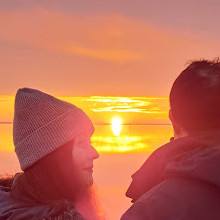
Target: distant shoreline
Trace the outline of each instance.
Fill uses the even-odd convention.
[[[0,124],[12,124],[14,122],[0,122]]]
[[[134,124],[129,123],[125,123],[121,125],[173,125],[170,123],[148,123],[138,124],[140,123]],[[111,125],[113,124],[107,123],[94,123],[94,125]],[[0,122],[0,124],[13,124],[13,122]]]
[[[141,124],[139,123],[133,124],[129,123],[120,124],[123,125],[121,126],[126,125],[131,125],[129,126],[136,125],[173,125],[170,123],[145,123]],[[110,125],[110,126],[113,124],[107,123],[94,123],[94,125]]]

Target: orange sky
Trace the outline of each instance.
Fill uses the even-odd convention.
[[[170,0],[91,0],[12,0],[8,1],[0,1],[0,117],[0,151],[1,173],[17,171],[19,166],[14,154],[5,151],[14,149],[12,138],[12,124],[2,124],[2,122],[13,122],[14,97],[18,88],[27,87],[38,89],[72,103],[82,108],[90,117],[96,125],[96,132],[93,137],[94,146],[101,152],[146,152],[141,154],[102,154],[96,163],[94,177],[99,189],[102,204],[106,210],[107,215],[106,220],[119,219],[123,212],[130,206],[129,199],[125,198],[124,194],[134,171],[138,169],[151,152],[168,141],[173,134],[171,125],[152,126],[146,127],[136,126],[132,131],[132,126],[124,126],[120,136],[113,136],[110,126],[100,126],[96,124],[111,123],[112,117],[119,116],[125,124],[169,123],[168,116],[169,105],[168,98],[171,85],[180,72],[185,68],[185,63],[189,60],[204,58],[210,59],[219,56],[220,46],[219,38],[220,2],[215,0],[186,0],[182,1]]]
[[[95,132],[92,138],[93,146],[101,153],[111,153],[146,152],[150,153],[160,145],[160,143],[166,143],[172,135],[172,127],[168,125],[170,122],[168,118],[169,103],[168,98],[162,97],[122,97],[100,96],[91,96],[89,97],[58,97],[58,98],[76,105],[84,110],[91,119],[95,125]],[[14,149],[13,145],[12,126],[14,110],[14,96],[0,96],[0,150],[6,151]],[[116,124],[115,127],[111,126],[113,117],[120,118],[122,124],[127,126],[120,126],[120,124]],[[149,124],[152,126],[144,126]],[[137,126],[131,126],[133,125],[139,125]]]
[[[111,124],[113,117],[120,117],[123,124],[165,124],[170,123],[168,118],[169,104],[168,98],[162,97],[121,97],[99,96],[92,96],[88,97],[56,97],[71,103],[83,109],[88,115],[95,124]],[[0,123],[9,122],[13,122],[14,106],[14,96],[0,96]]]
[[[0,95],[14,95],[18,88],[26,86],[46,91],[57,96],[93,96],[97,95],[104,96],[152,96],[167,97],[173,81],[183,68],[186,61],[198,58],[212,58],[218,56],[220,49],[218,23],[220,17],[219,10],[220,3],[214,0],[202,2],[198,0],[177,2],[173,0],[161,1],[145,0],[131,1],[118,0],[106,1],[97,0],[91,1],[48,0],[40,1],[19,0],[19,1],[0,1],[0,72],[1,80]]]
[[[162,97],[121,97],[99,96],[91,96],[89,97],[57,97],[63,100],[74,104],[83,109],[91,119],[95,125],[95,132],[92,138],[93,145],[99,152],[112,153],[121,152],[119,153],[130,152],[146,152],[150,153],[161,144],[167,142],[172,134],[172,127],[166,125],[171,123],[168,118],[169,103],[168,98]],[[12,126],[14,110],[14,96],[0,96],[0,150],[8,151],[14,149],[13,145]],[[122,125],[132,125],[130,126],[120,126],[117,123],[114,130],[111,124],[114,117],[120,118]],[[144,126],[149,124],[152,126]],[[156,127],[152,125],[156,123]],[[115,133],[115,130],[120,131]],[[137,126],[131,126],[133,125],[139,125]]]

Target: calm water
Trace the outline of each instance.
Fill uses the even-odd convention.
[[[95,132],[92,137],[93,146],[101,153],[128,153],[128,152],[132,153],[136,152],[143,153],[150,153],[154,151],[158,147],[164,143],[168,141],[172,134],[172,129],[171,125],[123,125],[119,136],[114,136],[111,125],[95,125]],[[0,124],[0,151],[14,151],[13,143],[12,128],[12,124]]]
[[[155,149],[164,144],[167,143],[172,135],[172,127],[169,125],[123,125],[119,136],[114,136],[111,125],[95,125],[95,132],[92,138],[93,146],[99,151],[100,155],[99,159],[97,159],[95,163],[94,174],[95,185],[99,199],[106,217],[106,220],[118,220],[122,214],[130,205],[130,200],[124,195],[131,180],[131,176],[143,163]],[[13,151],[14,150],[12,136],[12,124],[0,124],[0,173],[12,173],[20,171],[19,165],[16,157]]]

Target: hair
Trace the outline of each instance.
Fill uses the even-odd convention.
[[[33,203],[33,204],[37,203],[52,204],[62,200],[73,202],[73,204],[78,201],[83,201],[83,206],[87,208],[81,214],[86,215],[92,215],[96,219],[101,218],[103,214],[101,210],[97,200],[95,196],[95,192],[93,187],[89,187],[82,183],[79,176],[77,172],[76,166],[72,157],[72,152],[74,145],[74,139],[59,148],[53,152],[47,155],[32,166],[28,168],[22,173],[18,176],[14,178],[14,182],[11,189],[11,196],[16,200],[20,200],[23,198],[28,204]]]
[[[70,141],[62,146],[60,148],[49,154],[27,169],[22,173],[18,176],[14,178],[14,182],[11,189],[11,195],[14,199],[19,200],[28,198],[25,200],[29,205],[32,201],[33,204],[37,203],[52,204],[62,200],[66,200],[74,203],[75,202],[85,199],[84,204],[92,215],[95,216],[94,219],[98,219],[98,215],[102,214],[96,200],[95,195],[94,189],[85,185],[84,183],[80,182],[81,181],[77,172],[76,166],[72,157],[72,150],[74,146],[74,141]]]
[[[65,144],[53,152],[49,154],[27,169],[18,177],[17,184],[15,184],[15,187],[20,185],[24,186],[22,191],[26,191],[28,195],[38,202],[45,203],[55,200],[64,199],[75,200],[80,191],[82,191],[82,185],[79,181],[76,168],[73,161],[72,157],[72,153],[73,141],[72,141]],[[15,192],[16,188],[12,190]]]
[[[12,185],[13,181],[13,175],[7,174],[3,174],[5,175],[0,175],[0,185],[1,187],[5,187],[10,189]]]
[[[194,132],[213,129],[220,129],[220,65],[219,58],[212,61],[206,60],[205,59],[191,62],[186,69],[182,71],[175,81],[172,87],[170,94],[170,104],[171,110],[173,117],[174,122],[177,126],[182,128],[189,132]]]

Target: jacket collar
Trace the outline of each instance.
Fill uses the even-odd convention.
[[[126,196],[132,198],[132,202],[134,202],[143,194],[159,183],[164,180],[164,170],[166,165],[171,161],[172,161],[186,153],[201,147],[215,146],[216,144],[220,144],[220,130],[216,130],[212,131],[207,131],[201,132],[175,140],[168,143],[159,148],[155,151],[152,154],[141,167],[137,172],[132,175],[132,181],[126,193]]]

